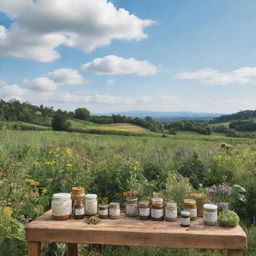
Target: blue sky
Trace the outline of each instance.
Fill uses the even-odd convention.
[[[105,112],[134,110],[183,111],[228,113],[245,109],[256,109],[256,103],[256,37],[254,32],[256,24],[256,0],[223,0],[219,1],[205,0],[114,0],[110,2],[105,0],[9,0],[0,0],[0,98],[7,100],[15,98],[35,104],[42,104],[70,110],[80,107],[86,107],[93,112]]]

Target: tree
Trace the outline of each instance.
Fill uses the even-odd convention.
[[[90,118],[90,111],[85,108],[77,108],[75,111],[75,118],[83,120],[89,120]]]
[[[67,118],[63,115],[58,114],[54,115],[54,116],[52,120],[52,126],[53,130],[64,131],[69,129],[71,125],[71,123],[67,121]]]

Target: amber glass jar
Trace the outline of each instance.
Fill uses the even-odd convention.
[[[206,194],[201,192],[191,192],[189,195],[190,198],[196,200],[197,210],[197,216],[199,217],[203,217],[203,205],[206,204],[207,200]]]
[[[109,206],[106,204],[100,204],[99,207],[99,212],[98,210],[99,216],[99,218],[103,219],[107,219],[109,214]]]
[[[126,216],[130,217],[134,217],[138,215],[138,198],[133,198],[127,197],[126,200],[125,208],[126,210]]]
[[[197,216],[197,210],[196,201],[193,199],[185,199],[184,202],[184,209],[185,211],[189,211],[190,213],[190,219],[193,220],[191,221],[196,220]]]
[[[73,187],[71,193],[72,203],[73,201],[73,204],[76,199],[81,197],[82,196],[85,198],[84,188],[79,186],[77,187]]]
[[[52,218],[55,220],[67,220],[71,217],[72,211],[72,205],[71,194],[69,193],[57,193],[53,195],[52,203],[51,204],[52,214]]]
[[[151,219],[155,221],[162,221],[164,218],[164,211],[163,198],[152,198],[151,215]]]
[[[116,219],[120,218],[120,204],[121,203],[113,202],[109,204],[109,218],[112,219]]]
[[[140,201],[139,204],[139,219],[144,220],[148,220],[150,217],[150,212],[149,201]]]
[[[168,201],[166,204],[165,215],[166,221],[168,221],[173,222],[177,220],[177,203],[174,201]]]
[[[72,207],[73,211],[72,211],[74,219],[81,219],[85,217],[85,199],[84,188],[82,187],[73,187],[72,190],[71,194],[72,202]]]

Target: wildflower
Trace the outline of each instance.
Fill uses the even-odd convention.
[[[66,167],[73,167],[73,164],[69,163],[68,164],[67,162]]]
[[[3,211],[4,215],[8,218],[10,218],[11,217],[13,212],[11,207],[4,207],[2,211]]]
[[[34,161],[33,160],[32,165],[39,165],[39,161]]]
[[[26,183],[32,186],[38,186],[39,184],[39,182],[35,181],[32,179],[25,179],[25,183]]]
[[[55,152],[60,152],[60,147],[59,146],[55,148]]]
[[[71,148],[67,147],[64,148],[64,149],[67,154],[71,154],[72,152]]]
[[[229,209],[229,203],[227,202],[221,202],[217,204],[218,208],[220,211],[224,211]]]
[[[57,162],[53,160],[54,161],[48,161],[44,163],[48,165],[53,165],[57,163]]]
[[[53,179],[51,178],[47,178],[47,182],[51,183],[52,181],[53,183]]]
[[[51,150],[47,153],[50,155],[54,154],[55,153]]]

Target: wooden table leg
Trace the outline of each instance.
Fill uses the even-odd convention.
[[[68,256],[78,256],[78,244],[70,243],[67,244],[68,248]]]
[[[243,256],[243,250],[239,250],[227,249],[229,250],[224,250],[224,254],[222,255],[227,256]]]
[[[41,243],[39,242],[33,242],[29,241],[28,244],[28,256],[40,256],[41,254]]]

